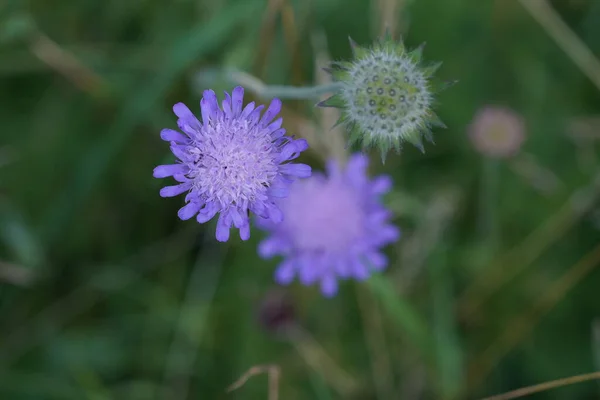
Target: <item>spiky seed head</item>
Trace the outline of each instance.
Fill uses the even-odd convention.
[[[403,142],[407,141],[424,152],[423,138],[433,143],[430,129],[434,126],[445,127],[433,110],[435,89],[431,81],[432,76],[442,63],[424,65],[420,62],[424,45],[412,51],[407,51],[402,42],[395,42],[387,34],[370,48],[361,47],[350,39],[354,57],[351,61],[336,62],[328,69],[334,80],[341,83],[338,93],[317,105],[325,107],[336,107],[342,109],[342,114],[337,124],[343,123],[348,127],[350,144],[361,141],[364,147],[378,146],[384,161],[388,151],[392,147],[399,151]]]

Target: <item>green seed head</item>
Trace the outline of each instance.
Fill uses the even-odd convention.
[[[425,67],[420,64],[422,47],[408,53],[402,43],[392,41],[390,37],[386,36],[370,48],[361,48],[350,39],[354,57],[353,61],[334,63],[329,71],[335,80],[341,83],[339,92],[318,105],[338,107],[342,109],[342,116],[338,123],[345,123],[350,131],[350,143],[362,142],[364,146],[377,145],[384,159],[391,146],[399,150],[403,141],[408,141],[423,151],[422,137],[432,141],[430,128],[435,125],[444,126],[432,110],[434,92],[430,79],[440,64]]]

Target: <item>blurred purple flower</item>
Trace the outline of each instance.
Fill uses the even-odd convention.
[[[469,130],[469,135],[474,146],[480,153],[486,156],[494,158],[508,158],[518,153],[525,138],[525,126],[522,118],[512,110],[506,108],[493,106],[488,106],[479,110],[474,117]]]
[[[183,133],[169,129],[162,130],[161,139],[170,142],[172,152],[179,159],[177,164],[156,166],[153,176],[157,178],[173,177],[180,184],[164,187],[160,192],[161,197],[171,197],[187,192],[185,199],[186,205],[177,212],[180,219],[186,220],[196,216],[198,223],[205,223],[220,212],[216,232],[216,239],[225,243],[229,238],[229,231],[232,225],[239,229],[242,240],[249,240],[250,233],[248,211],[252,212],[275,223],[281,222],[283,215],[273,199],[286,197],[291,183],[297,178],[303,178],[311,176],[311,167],[304,164],[285,163],[298,157],[309,146],[304,139],[295,140],[285,135],[281,118],[274,120],[281,108],[281,101],[275,98],[261,118],[263,105],[255,107],[254,101],[243,108],[243,87],[236,87],[230,96],[227,92],[220,108],[214,91],[206,90],[200,103],[202,122],[181,102],[172,107],[178,118],[178,126]]]
[[[387,259],[380,250],[384,246],[398,240],[400,231],[388,222],[392,214],[380,203],[380,196],[390,190],[392,183],[388,176],[380,176],[370,181],[366,173],[368,158],[360,153],[351,157],[344,171],[340,170],[336,162],[330,161],[327,166],[328,177],[320,174],[293,184],[289,197],[278,202],[286,218],[279,224],[259,219],[258,226],[271,232],[271,236],[259,244],[259,255],[264,258],[283,254],[284,260],[276,269],[275,280],[281,284],[289,284],[297,275],[304,286],[320,282],[321,290],[326,296],[333,296],[337,291],[337,280],[350,278],[361,280],[368,278],[372,270],[383,270],[387,265]]]

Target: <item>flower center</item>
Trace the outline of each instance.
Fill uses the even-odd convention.
[[[242,205],[251,203],[261,196],[271,184],[277,173],[276,153],[270,137],[253,126],[249,126],[246,121],[227,120],[217,122],[213,125],[203,128],[203,135],[188,148],[188,153],[193,156],[193,161],[189,163],[191,171],[189,175],[194,181],[194,185],[206,202],[215,201],[224,207],[233,204]]]
[[[356,194],[339,182],[321,180],[317,178],[312,178],[293,184],[289,198],[281,205],[285,216],[283,223],[293,241],[296,248],[300,250],[335,252],[341,252],[350,250],[349,248],[362,233],[363,221],[363,213],[357,198]]]
[[[489,138],[490,144],[495,145],[503,145],[508,144],[512,141],[512,137],[511,133],[510,128],[503,123],[499,122],[495,122],[489,129],[487,133],[487,137]]]

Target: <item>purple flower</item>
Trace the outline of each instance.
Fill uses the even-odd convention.
[[[281,101],[275,98],[261,118],[263,105],[256,107],[253,101],[243,108],[243,87],[236,87],[230,96],[227,92],[220,108],[214,91],[206,90],[200,103],[202,122],[182,103],[175,104],[173,109],[178,118],[178,126],[183,133],[169,129],[162,130],[160,138],[171,143],[171,150],[178,159],[177,164],[157,166],[154,170],[154,178],[173,177],[179,184],[162,188],[159,194],[163,197],[171,197],[187,192],[185,199],[186,205],[178,211],[179,219],[186,220],[196,216],[198,223],[205,223],[219,213],[216,234],[217,241],[226,242],[229,238],[229,231],[232,225],[239,229],[241,240],[249,240],[250,232],[248,212],[252,212],[275,223],[283,221],[282,213],[273,199],[287,197],[290,184],[297,178],[303,178],[311,176],[311,167],[304,164],[285,163],[298,157],[308,146],[304,139],[295,140],[285,135],[281,118],[274,120],[281,108]]]
[[[286,218],[279,224],[273,224],[270,220],[259,221],[259,227],[271,232],[271,236],[259,244],[259,255],[265,259],[277,255],[283,255],[284,259],[275,272],[275,280],[281,284],[289,284],[297,275],[304,286],[320,282],[321,290],[326,296],[333,296],[337,291],[337,280],[350,278],[361,280],[368,278],[371,271],[383,270],[387,265],[387,259],[381,251],[382,247],[399,239],[400,231],[388,222],[392,214],[380,203],[380,196],[390,190],[392,183],[388,176],[380,176],[370,181],[366,173],[368,158],[360,153],[351,157],[343,172],[333,160],[327,164],[328,177],[320,174],[294,184],[287,199],[278,201]]]

